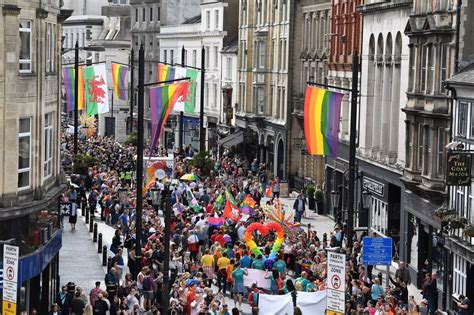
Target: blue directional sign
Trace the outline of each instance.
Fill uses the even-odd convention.
[[[364,237],[363,241],[362,254],[362,261],[363,265],[391,265],[392,261],[392,238]]]

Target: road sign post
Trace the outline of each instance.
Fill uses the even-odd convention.
[[[3,292],[2,315],[16,315],[17,292],[18,274],[19,247],[10,245],[4,244],[3,271],[4,269],[3,284]]]
[[[345,281],[346,255],[333,252],[328,252],[327,269],[328,276],[327,279],[327,314],[345,314],[345,295],[346,285]]]

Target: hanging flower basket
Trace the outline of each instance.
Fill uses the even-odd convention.
[[[436,215],[435,216],[442,220],[444,220],[446,217],[453,216],[456,214],[456,210],[453,208],[447,208],[444,207],[437,209],[434,214]]]
[[[464,235],[465,235],[469,237],[474,237],[474,224],[471,224],[467,225],[464,229]]]
[[[454,218],[449,221],[450,228],[453,229],[464,228],[466,225],[468,223],[466,218]]]

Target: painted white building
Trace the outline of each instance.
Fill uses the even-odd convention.
[[[107,5],[111,2],[115,4],[119,2],[122,4],[128,3],[128,0],[112,0],[114,1],[104,0],[63,0],[64,6],[63,4],[63,9],[73,10],[72,16],[96,15],[101,15],[102,7]]]
[[[360,120],[358,156],[359,162],[359,170],[363,172],[362,188],[371,193],[370,203],[363,206],[369,210],[369,215],[359,224],[365,227],[368,221],[370,231],[382,236],[395,237],[395,241],[399,241],[400,229],[400,219],[401,197],[403,185],[400,179],[402,175],[405,155],[405,133],[404,127],[405,115],[401,108],[405,107],[407,100],[406,93],[408,84],[408,80],[401,79],[408,77],[409,65],[409,56],[408,37],[403,33],[412,7],[411,1],[397,1],[379,2],[373,1],[358,8],[363,20],[363,36],[361,74]]]
[[[171,25],[161,26],[160,33],[156,36],[159,40],[160,54],[160,62],[172,64],[181,64],[182,56],[182,50],[184,46],[184,61],[187,66],[201,68],[202,50],[204,46],[205,54],[204,67],[205,71],[204,90],[204,125],[206,129],[206,148],[213,149],[217,147],[217,124],[223,122],[223,98],[222,89],[223,83],[221,79],[223,68],[221,57],[221,52],[225,46],[237,38],[237,17],[234,11],[238,9],[236,1],[222,1],[218,2],[204,1],[201,5],[201,15],[190,18],[180,25]],[[196,109],[194,114],[185,114],[184,123],[184,146],[191,144],[196,151],[199,147],[199,134],[200,82],[196,90]],[[177,146],[179,134],[175,133],[175,142]],[[167,143],[171,142],[167,138]]]

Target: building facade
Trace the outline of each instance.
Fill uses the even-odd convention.
[[[306,154],[304,132],[304,105],[305,89],[309,80],[323,84],[328,83],[329,38],[331,14],[331,1],[296,1],[296,21],[303,21],[300,25],[293,28],[294,45],[292,45],[291,63],[293,68],[291,84],[291,126],[289,152],[289,158],[290,186],[296,189],[303,190],[305,182],[310,181],[321,185],[324,180],[324,165],[323,158],[319,156],[311,156]]]
[[[450,97],[442,82],[453,74],[455,43],[455,13],[450,1],[427,1],[415,0],[404,32],[409,38],[409,65],[407,93],[407,102],[403,110],[406,116],[405,127],[405,162],[403,176],[401,223],[401,244],[400,253],[414,274],[418,276],[417,282],[420,286],[422,270],[439,273],[438,288],[445,298],[447,286],[442,283],[448,279],[446,256],[446,251],[443,247],[444,239],[440,220],[434,216],[434,211],[447,202],[447,191],[445,183],[446,165],[446,148],[450,124]],[[444,301],[440,297],[439,304]]]
[[[58,228],[58,196],[65,190],[60,169],[61,87],[61,62],[60,57],[62,28],[61,23],[67,18],[61,10],[61,1],[53,0],[46,3],[39,1],[15,1],[16,4],[0,4],[1,41],[0,50],[2,55],[6,57],[0,64],[0,147],[5,149],[0,159],[0,240],[20,247],[19,271],[18,280],[19,284],[17,306],[18,312],[31,313],[34,308],[39,313],[48,313],[59,287],[58,270],[59,263],[58,258],[62,240],[61,232]],[[3,246],[1,246],[1,255],[3,258]]]
[[[105,52],[96,53],[101,61],[106,62],[108,76],[107,80],[108,84],[109,102],[109,112],[99,116],[98,127],[98,135],[114,136],[117,141],[125,141],[129,132],[130,114],[130,86],[127,84],[126,99],[124,100],[118,99],[113,92],[112,63],[130,64],[131,52],[130,19],[130,5],[118,3],[112,4],[102,7],[102,14],[106,19],[104,24],[102,33],[93,41],[91,45],[105,47]]]
[[[294,13],[295,1],[281,0],[270,1],[240,0],[239,35],[238,103],[236,111],[236,126],[240,128],[237,132],[242,135],[243,148],[249,161],[255,158],[261,163],[265,163],[268,172],[285,180],[288,176],[288,140],[289,112],[288,108],[291,67],[289,67],[290,53],[290,48],[293,43],[291,26],[294,22]]]
[[[407,98],[406,93],[408,82],[401,79],[408,75],[408,37],[403,33],[411,11],[412,0],[403,1],[373,1],[358,7],[358,12],[362,13],[363,23],[362,37],[364,41],[362,46],[360,115],[360,119],[358,157],[361,189],[371,193],[370,203],[362,206],[364,212],[359,215],[359,227],[369,227],[369,235],[375,234],[382,237],[391,237],[395,245],[395,260],[398,260],[398,245],[400,241],[400,220],[401,196],[403,185],[400,179],[403,173],[405,154],[405,139],[404,128],[405,116],[401,109],[405,106]]]
[[[184,64],[193,68],[205,68],[205,78],[203,83],[199,79],[196,91],[195,114],[184,113],[184,133],[183,142],[185,146],[191,144],[195,150],[199,150],[199,119],[201,92],[201,85],[204,84],[204,124],[206,131],[206,148],[216,154],[218,137],[217,126],[223,119],[223,107],[222,82],[221,77],[223,69],[228,64],[222,64],[221,51],[237,37],[237,17],[234,13],[238,8],[236,1],[202,1],[200,15],[187,20],[183,24],[162,26],[158,35],[160,50],[160,62],[180,65],[184,54]],[[175,145],[178,144],[178,134],[169,130],[170,134],[175,136]],[[203,47],[204,49],[204,65],[201,64]],[[175,113],[174,121],[180,113]]]
[[[352,85],[352,66],[353,52],[361,52],[361,17],[359,12],[357,12],[356,7],[363,3],[361,0],[333,0],[331,3],[331,32],[328,34],[330,51],[328,69],[329,67],[328,80],[328,84],[332,86],[336,86],[347,89],[350,89]],[[350,93],[342,91],[345,95],[342,101],[340,125],[339,128],[339,156],[335,158],[327,157],[325,161],[325,181],[326,203],[325,210],[327,214],[339,220],[344,219],[341,211],[346,208],[347,197],[348,195],[346,179],[348,167],[349,147],[350,99]],[[333,204],[331,192],[338,192],[341,196],[339,204]]]
[[[182,0],[177,1],[171,0],[156,1],[142,0],[129,0],[130,7],[131,29],[131,45],[134,51],[133,61],[135,66],[134,78],[134,82],[138,82],[138,54],[139,48],[143,45],[145,52],[145,83],[157,82],[158,63],[160,60],[160,55],[159,40],[157,36],[160,32],[160,27],[166,25],[178,25],[200,13],[200,4],[201,0],[190,0],[186,1]],[[151,135],[151,127],[149,107],[149,96],[148,89],[145,89],[145,124],[144,129],[146,137]],[[180,54],[175,54],[172,58],[180,58]],[[134,99],[135,103],[138,98],[135,92]]]

